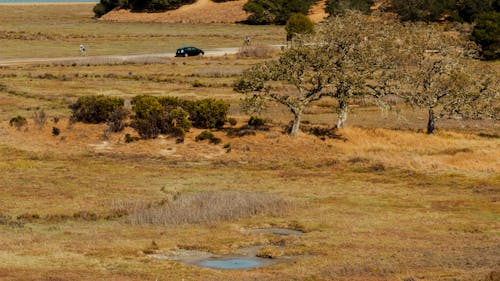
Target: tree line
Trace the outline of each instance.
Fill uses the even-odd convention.
[[[495,78],[495,73],[491,73],[474,58],[477,52],[475,45],[453,34],[442,32],[440,25],[419,23],[403,24],[398,22],[388,23],[382,19],[353,12],[347,12],[342,16],[334,16],[319,25],[315,33],[297,36],[291,47],[280,55],[279,59],[257,64],[244,72],[242,78],[235,83],[235,91],[245,94],[244,108],[250,108],[255,114],[266,108],[263,105],[270,101],[279,103],[287,107],[293,115],[293,119],[290,134],[296,137],[298,133],[303,112],[310,104],[325,97],[330,97],[337,101],[337,128],[343,127],[348,118],[348,108],[351,103],[366,99],[375,99],[380,106],[388,106],[382,99],[387,96],[397,96],[411,106],[425,109],[428,113],[427,132],[432,134],[439,119],[449,116],[464,118],[490,118],[498,120],[500,111],[499,83]]]

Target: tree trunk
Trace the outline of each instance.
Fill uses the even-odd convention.
[[[347,102],[343,101],[341,101],[339,102],[338,115],[338,119],[337,128],[343,128],[345,123],[347,120],[348,107]]]
[[[302,112],[301,111],[299,112],[294,112],[294,119],[292,127],[290,134],[291,136],[296,137],[298,136],[299,128],[301,120],[301,116]]]
[[[433,133],[435,129],[435,117],[433,109],[433,107],[430,107],[429,109],[428,116],[427,133],[428,134],[433,134]]]

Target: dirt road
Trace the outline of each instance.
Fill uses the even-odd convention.
[[[114,55],[92,56],[70,57],[46,58],[30,58],[8,59],[0,60],[0,66],[20,65],[41,64],[50,64],[65,63],[63,64],[74,63],[81,64],[90,63],[94,64],[99,63],[122,63],[153,60],[155,59],[170,58],[175,56],[175,52],[167,52],[165,53],[133,54],[125,55]],[[205,50],[205,56],[223,56],[237,53],[239,48],[235,47],[233,48],[220,48]],[[273,47],[280,49],[281,45],[273,45]]]

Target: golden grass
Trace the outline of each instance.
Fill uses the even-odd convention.
[[[170,59],[163,62],[116,65],[98,62],[93,65],[26,65],[1,68],[0,120],[0,280],[226,280],[463,280],[482,280],[498,268],[500,253],[499,217],[500,187],[498,123],[490,121],[471,121],[445,120],[438,122],[438,134],[430,136],[417,131],[425,126],[425,112],[399,107],[401,114],[383,114],[370,105],[359,105],[350,113],[347,128],[338,131],[344,139],[321,139],[301,132],[296,140],[282,134],[281,126],[290,122],[291,116],[283,107],[271,105],[263,117],[271,120],[269,131],[257,131],[255,135],[231,138],[222,130],[213,133],[223,141],[217,145],[194,141],[201,130],[193,129],[187,135],[183,144],[176,144],[174,139],[162,137],[153,140],[124,143],[125,133],[136,134],[130,128],[103,139],[104,125],[70,124],[67,106],[81,95],[103,94],[130,98],[138,94],[171,95],[194,99],[208,97],[222,98],[231,103],[230,115],[238,120],[238,128],[249,119],[241,112],[238,105],[240,96],[232,92],[231,84],[237,74],[259,59],[217,58]],[[177,194],[193,194],[222,191],[268,194],[294,202],[297,207],[279,217],[265,214],[204,224],[140,225],[129,224],[112,205],[117,202],[165,202]],[[152,246],[153,240],[161,252],[194,249],[225,255],[247,246],[279,246],[284,255],[296,255],[293,262],[244,271],[219,271],[150,258],[142,251]],[[51,15],[59,31],[49,32],[47,15],[33,13],[33,33],[89,36],[86,30],[78,31],[73,19],[95,29],[98,35],[109,31],[116,36],[125,29],[108,29],[105,24],[82,19],[89,12],[72,9],[66,14],[60,4]],[[2,5],[0,31],[17,31],[29,26],[20,17],[34,12],[32,7],[4,10]],[[328,126],[336,123],[331,101],[323,100],[304,117],[307,122]],[[306,231],[303,236],[291,237],[247,233],[246,228],[281,227]],[[148,29],[153,33],[171,32],[187,33],[197,25],[172,27],[131,24],[126,36]],[[20,130],[9,126],[8,119],[19,114],[28,118],[28,125]],[[40,130],[32,119],[34,111],[44,109],[49,118]],[[60,136],[52,136],[52,126],[61,129]],[[221,26],[215,33],[222,34],[232,28]],[[204,86],[192,87],[194,80],[199,80]],[[268,32],[282,32],[270,27]],[[230,143],[231,152],[223,147]]]

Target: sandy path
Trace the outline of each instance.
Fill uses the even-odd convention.
[[[325,12],[326,4],[327,0],[323,0],[312,6],[310,9],[308,16],[312,21],[316,23],[321,21],[328,17],[328,13]]]

